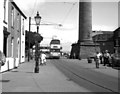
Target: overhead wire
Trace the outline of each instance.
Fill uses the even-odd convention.
[[[70,14],[72,10],[77,2],[72,3],[68,2],[64,2],[64,3],[71,4],[72,4],[72,5],[65,16],[61,22],[59,26],[55,27],[56,28],[61,30],[65,29],[64,30],[66,29],[61,26],[64,26],[65,21],[66,21]],[[63,28],[60,28],[61,27]],[[67,28],[67,30],[68,30],[68,29]]]
[[[71,4],[73,5],[71,7],[64,18],[63,19],[61,23],[62,24],[65,22],[71,12],[73,8],[76,3],[77,2]],[[64,1],[64,3],[65,3],[65,2]]]
[[[31,15],[32,17],[34,13],[36,8],[37,2],[37,0],[35,0],[33,8]]]
[[[61,23],[48,22],[48,21],[46,22],[46,21],[43,21],[43,25],[45,23],[56,25],[59,26],[62,25],[66,20],[70,13],[70,14],[74,6],[76,4],[76,2],[75,3],[69,3],[69,4],[72,4],[71,8],[69,10],[61,22]],[[66,2],[63,2],[66,3]],[[68,2],[67,3],[68,3]]]

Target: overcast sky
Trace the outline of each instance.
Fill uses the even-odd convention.
[[[34,23],[34,17],[35,15],[38,10],[42,18],[41,23],[41,24],[48,23],[62,24],[64,26],[60,27],[56,25],[50,26],[43,25],[40,25],[39,33],[44,37],[45,37],[43,42],[41,43],[46,44],[47,44],[52,36],[56,35],[57,37],[61,39],[63,43],[76,42],[77,42],[78,38],[78,17],[79,9],[78,0],[14,0],[18,6],[23,12],[28,17],[32,17],[32,23]],[[97,30],[114,31],[118,26],[118,1],[120,0],[103,0],[97,1],[99,0],[93,0],[92,5],[92,30]],[[36,31],[36,26],[32,25],[31,28],[32,31]],[[28,31],[28,21],[26,24],[26,28]],[[70,47],[70,44],[69,45]]]

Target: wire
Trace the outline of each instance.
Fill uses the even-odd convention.
[[[62,25],[65,21],[69,15],[73,8],[76,3],[75,1],[74,3],[68,3],[73,5],[72,6],[69,10],[67,14],[65,16],[61,22],[62,23],[57,23],[46,21],[42,20],[44,21],[41,23],[48,25],[53,25],[62,26]],[[69,2],[65,2],[63,3],[67,3]]]
[[[36,8],[37,0],[35,0],[33,10],[31,14],[33,16],[34,13]]]
[[[77,2],[73,3],[72,2],[72,6],[66,15],[62,22],[62,25],[68,17],[73,8],[76,3]],[[64,3],[66,3],[65,1]],[[70,2],[70,4],[71,4],[71,3]]]

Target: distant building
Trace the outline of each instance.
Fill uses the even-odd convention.
[[[114,43],[114,52],[116,53],[120,53],[120,27],[118,28],[114,31],[114,37],[113,35]]]
[[[78,54],[79,49],[79,45],[76,44],[78,43],[74,43],[71,45],[72,47],[70,54],[70,58],[74,59],[78,59],[79,53]]]
[[[114,51],[113,47],[114,48],[113,34],[113,32],[111,31],[102,31],[102,33],[100,34],[98,34],[92,37],[93,38],[93,42],[96,43],[100,44],[100,51],[103,52],[106,50],[107,50],[111,53],[115,52]]]
[[[103,51],[107,50],[111,53],[114,53],[114,46],[113,35],[113,31],[93,31],[92,36],[92,40],[94,44],[95,45],[90,45],[89,47],[89,49],[90,50],[91,52],[91,56],[90,54],[91,58],[94,54],[94,52],[97,51],[105,52]],[[70,46],[72,46],[70,57],[70,58],[74,58],[77,59],[79,55],[78,56],[79,52],[78,54],[79,48],[79,46],[75,43],[74,43]],[[86,53],[84,50],[84,54],[86,55],[86,54],[88,50],[86,50]],[[94,47],[95,46],[95,51],[92,48]],[[84,48],[84,49],[88,49],[88,48]],[[85,57],[87,56],[85,56],[83,56]],[[91,50],[93,50],[93,51],[92,51]]]

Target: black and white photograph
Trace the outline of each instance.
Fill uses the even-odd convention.
[[[110,94],[120,94],[120,88],[119,83],[120,77],[119,73],[120,67],[120,0],[0,0],[0,57],[0,93],[4,94],[8,93],[15,94],[19,93],[20,94],[28,93],[33,94],[49,93],[53,94],[65,94],[63,93],[72,94]]]

